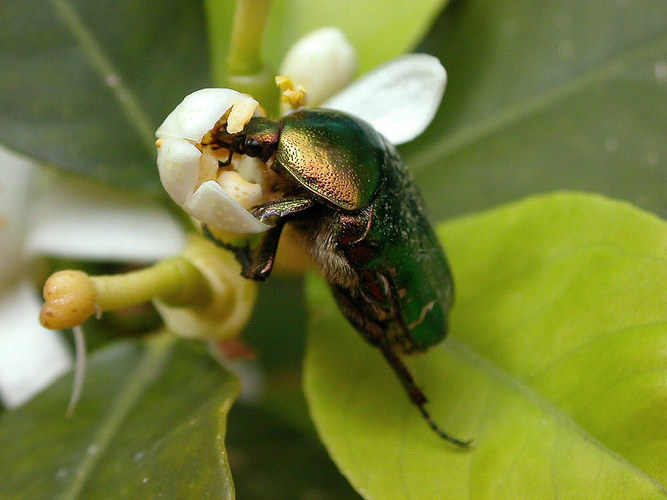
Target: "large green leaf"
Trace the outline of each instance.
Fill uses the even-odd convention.
[[[406,161],[415,171],[437,218],[479,210],[529,194],[562,188],[593,191],[625,199],[661,215],[667,215],[667,140],[667,3],[662,0],[611,1],[603,0],[470,0],[453,3],[429,34],[421,48],[440,57],[449,72],[448,86],[440,112],[427,132],[404,149]]]
[[[376,349],[369,346],[346,324],[320,280],[308,283],[312,317],[305,371],[305,386],[314,419],[329,452],[353,485],[367,498],[665,498],[667,480],[667,223],[625,204],[590,195],[558,194],[538,197],[488,212],[456,220],[442,226],[439,234],[446,243],[456,279],[457,300],[451,319],[451,335],[445,342],[409,363],[430,400],[430,410],[442,428],[456,436],[475,439],[469,452],[453,448],[431,432]]]
[[[65,417],[65,406],[71,387],[71,378],[67,377],[23,408],[0,415],[0,497],[4,499],[71,498],[232,498],[234,494],[224,446],[226,415],[237,392],[237,380],[224,372],[195,343],[159,338],[142,343],[125,341],[97,351],[89,365],[83,396],[72,418]]]
[[[196,1],[169,1],[139,2],[128,0],[109,2],[90,2],[82,0],[7,0],[0,9],[0,141],[13,148],[60,167],[120,185],[157,190],[159,185],[155,165],[154,130],[186,93],[208,85],[208,56],[201,4]]]

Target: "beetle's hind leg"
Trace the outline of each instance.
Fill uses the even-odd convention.
[[[381,342],[378,346],[382,352],[385,358],[395,372],[409,396],[412,402],[419,410],[431,429],[442,438],[454,444],[463,448],[469,447],[472,442],[471,440],[465,441],[450,435],[442,430],[433,419],[425,406],[428,400],[422,390],[416,384],[412,375],[403,361],[394,351],[392,347],[386,342]]]
[[[349,291],[332,285],[332,289],[337,299],[339,304],[347,318],[363,336],[370,343],[379,348],[408,394],[411,401],[417,407],[431,429],[442,438],[462,448],[468,448],[472,441],[465,441],[452,436],[443,431],[433,419],[425,406],[428,400],[423,392],[417,385],[408,368],[403,361],[396,353],[388,340],[383,326],[370,319],[367,314],[361,311],[354,301],[349,296]]]

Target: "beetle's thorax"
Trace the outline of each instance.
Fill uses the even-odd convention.
[[[382,161],[384,153],[382,140],[378,133],[363,122],[343,113],[331,110],[317,109],[298,112],[285,118],[276,155],[276,161],[289,171],[295,180],[317,197],[325,200],[334,206],[344,210],[358,210],[367,205],[377,190],[382,178]]]

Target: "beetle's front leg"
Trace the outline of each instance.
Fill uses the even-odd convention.
[[[311,208],[314,204],[313,198],[304,197],[289,197],[274,201],[268,202],[261,204],[254,208],[252,215],[263,223],[273,218],[277,218],[281,220],[287,217],[301,213]]]
[[[263,234],[259,245],[252,247],[248,246],[236,252],[236,257],[242,267],[241,273],[243,277],[257,281],[265,281],[269,276],[273,267],[280,237],[284,222],[279,220],[278,224]]]
[[[239,246],[221,241],[213,235],[207,226],[203,226],[204,234],[217,244],[234,252],[237,260],[242,266],[242,276],[257,281],[265,281],[269,276],[272,270],[281,233],[286,220],[290,216],[304,212],[314,205],[313,200],[305,197],[291,197],[259,205],[254,209],[253,214],[258,220],[265,221],[272,219],[276,219],[274,227],[265,232],[255,236],[245,246]]]
[[[281,232],[287,217],[300,213],[312,207],[314,203],[311,198],[293,197],[265,203],[258,206],[253,210],[253,216],[262,222],[277,218],[276,225],[264,234],[258,246],[248,246],[236,251],[236,256],[242,266],[242,275],[246,278],[258,281],[264,281],[269,277],[274,263]]]

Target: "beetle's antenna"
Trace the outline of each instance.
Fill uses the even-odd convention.
[[[432,430],[442,438],[451,443],[462,448],[469,448],[473,440],[465,441],[450,435],[441,429],[433,419],[425,406],[428,401],[422,390],[416,384],[412,376],[407,367],[401,359],[386,342],[381,342],[379,346],[386,359],[394,370],[409,395],[412,402],[419,408],[420,412]]]
[[[233,158],[233,154],[237,151],[239,147],[242,143],[242,137],[234,137],[231,143],[228,144],[224,143],[220,143],[220,147],[227,148],[229,149],[229,155],[227,159],[223,161],[219,161],[219,166],[227,166],[231,164]]]

